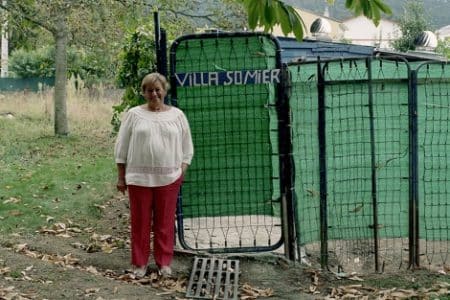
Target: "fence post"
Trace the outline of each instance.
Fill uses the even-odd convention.
[[[366,65],[368,73],[368,101],[369,111],[370,133],[371,160],[371,197],[372,203],[373,223],[374,245],[375,267],[376,272],[380,271],[379,270],[379,264],[378,241],[378,219],[377,196],[377,175],[376,162],[375,135],[374,115],[373,106],[373,97],[372,74],[372,60],[370,57],[366,59]]]
[[[155,42],[156,62],[157,68],[159,72],[160,62],[160,43],[161,31],[160,24],[159,13],[158,11],[154,11],[153,15],[154,19],[154,24]]]
[[[409,87],[409,102],[408,106],[409,118],[409,268],[415,268],[419,266],[419,240],[418,207],[419,196],[418,193],[418,107],[417,100],[418,96],[417,87],[418,82],[417,77],[417,70],[410,70]]]
[[[160,56],[157,68],[159,73],[162,74],[167,77],[168,75],[168,70],[167,65],[168,67],[167,52],[167,34],[165,29],[161,28],[160,33],[159,52],[159,56]]]
[[[167,77],[168,73],[167,66],[167,35],[165,30],[160,27],[159,11],[154,11],[154,20],[155,40],[156,60],[156,64],[157,72]]]
[[[277,107],[279,122],[279,138],[280,160],[280,181],[282,208],[283,212],[282,216],[283,228],[283,236],[285,247],[285,256],[289,259],[294,261],[296,256],[295,251],[295,214],[293,202],[293,174],[292,151],[291,122],[291,115],[289,101],[290,82],[289,79],[288,68],[286,64],[281,65],[281,78],[277,95],[278,96]]]
[[[325,95],[325,80],[322,71],[322,67],[319,56],[317,66],[318,84],[317,82],[318,93],[318,129],[319,151],[319,163],[320,185],[320,232],[321,250],[320,260],[322,268],[328,266],[328,233],[327,210],[327,176],[326,153],[326,118]]]

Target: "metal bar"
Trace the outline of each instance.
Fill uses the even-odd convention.
[[[156,58],[156,62],[158,73],[160,70],[161,63],[160,58],[161,60],[160,51],[160,37],[161,31],[160,24],[159,13],[160,12],[156,11],[154,13],[154,22],[155,38]]]
[[[326,152],[326,117],[325,94],[325,82],[320,58],[318,58],[317,66],[318,80],[317,84],[318,92],[318,129],[319,151],[319,163],[320,185],[320,231],[321,251],[320,260],[322,268],[327,267],[328,265],[328,233],[327,210],[327,175]]]
[[[419,267],[419,228],[418,203],[419,199],[418,188],[418,110],[417,99],[418,95],[417,90],[417,70],[411,70],[410,74],[409,97],[409,175],[409,251],[409,267],[414,268]]]
[[[212,282],[214,277],[215,267],[217,260],[216,258],[212,258],[210,262],[209,270],[208,272],[208,276],[206,284],[207,284],[207,288],[206,289],[209,294],[213,295],[215,294],[213,294],[216,282]]]
[[[202,290],[203,284],[203,280],[205,276],[204,277],[206,267],[207,267],[208,260],[207,259],[203,259],[202,262],[201,271],[200,269],[199,278],[198,287],[196,293],[196,297],[202,296],[206,296],[201,294],[203,289]]]
[[[215,290],[213,295],[218,296],[220,296],[220,289],[222,285],[222,281],[223,263],[223,259],[218,259],[218,263],[217,274]]]
[[[195,257],[193,267],[194,265],[193,271],[191,273],[188,286],[187,289],[188,296],[194,296],[189,292],[192,291],[194,284],[194,280],[196,271],[196,267],[198,263],[199,258],[197,257]]]
[[[326,85],[342,85],[347,84],[351,85],[360,84],[366,84],[368,80],[369,79],[354,79],[356,80],[350,79],[352,80],[325,80]],[[409,79],[402,79],[394,78],[390,79],[389,78],[385,79],[372,79],[372,83],[374,84],[393,83],[407,83]]]
[[[233,293],[232,292],[232,290],[230,288],[230,274],[229,270],[231,269],[231,260],[230,262],[228,259],[226,268],[226,273],[224,287],[224,299],[230,299],[229,296],[233,296],[229,294]],[[233,297],[230,298],[232,299]]]
[[[367,57],[366,61],[368,72],[368,78],[367,82],[368,88],[368,103],[369,109],[370,131],[371,170],[371,194],[372,202],[373,224],[374,246],[375,264],[375,268],[376,272],[379,272],[378,230],[378,218],[377,195],[377,174],[376,159],[375,136],[374,114],[373,107],[373,96],[372,73],[372,59]]]
[[[159,54],[160,58],[160,62],[157,66],[158,68],[158,72],[162,74],[167,77],[168,75],[168,70],[167,49],[167,34],[165,29],[161,28],[160,31],[160,37],[159,50],[160,48]]]
[[[292,150],[291,127],[291,122],[288,92],[288,70],[287,65],[282,65],[281,68],[282,79],[277,87],[277,109],[279,134],[278,138],[279,142],[280,164],[280,186],[283,216],[282,215],[283,232],[283,236],[285,247],[285,256],[291,260],[295,260],[295,215],[293,201],[293,195],[292,191],[293,187],[292,164]]]
[[[449,84],[450,82],[450,78],[437,78],[427,77],[426,79],[422,78],[417,78],[417,85],[437,83],[444,84]]]
[[[235,274],[234,279],[234,287],[233,294],[236,299],[239,293],[238,292],[239,272],[239,261],[237,260],[235,260],[234,273]]]

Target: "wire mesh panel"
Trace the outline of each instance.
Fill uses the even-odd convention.
[[[407,268],[409,264],[408,258],[409,212],[409,185],[410,181],[409,172],[410,163],[409,152],[409,122],[408,101],[410,92],[408,77],[409,69],[408,64],[403,61],[396,61],[381,60],[372,62],[371,71],[371,76],[374,113],[374,127],[375,135],[374,139],[376,182],[376,206],[371,208],[376,209],[377,218],[369,226],[377,236],[378,240],[377,251],[380,271],[392,271],[402,267]],[[377,223],[376,227],[371,225]]]
[[[262,70],[274,70],[280,65],[277,58],[278,44],[267,35],[247,34],[236,35],[220,34],[205,34],[182,37],[174,43],[171,50],[172,84],[174,100],[185,113],[190,123],[195,151],[195,156],[182,188],[182,197],[179,202],[178,230],[181,243],[186,248],[228,252],[235,251],[253,251],[275,249],[281,244],[280,196],[277,116],[275,107],[276,95],[276,84],[269,82],[276,74]]]
[[[418,84],[417,89],[419,141],[419,191],[420,195],[419,208],[419,236],[421,240],[420,249],[421,265],[441,268],[450,263],[450,134],[450,67],[446,64],[424,64],[417,69]]]
[[[408,69],[405,63],[387,61],[347,60],[328,62],[324,68],[324,102],[325,120],[319,120],[319,96],[317,65],[308,63],[290,66],[292,81],[292,95],[290,103],[293,111],[293,139],[295,167],[295,185],[298,213],[299,245],[306,248],[306,252],[313,256],[328,255],[328,265],[349,270],[373,270],[379,266],[398,266],[408,257],[403,249],[407,249],[408,223],[408,174],[409,170],[408,125]],[[320,141],[320,122],[324,122],[324,137]],[[320,172],[320,159],[324,160],[325,169]],[[323,157],[318,157],[322,146],[326,149]],[[325,187],[319,184],[324,175],[326,179]],[[328,253],[317,253],[324,250]]]
[[[295,196],[297,208],[296,223],[297,221],[297,243],[299,248],[306,248],[309,253],[319,253],[320,229],[320,194],[319,153],[319,144],[317,131],[318,123],[318,111],[317,70],[317,62],[300,64],[290,65],[289,69],[291,81],[291,89],[290,104],[292,112],[292,131],[293,157],[295,168]],[[300,256],[306,256],[300,252]]]

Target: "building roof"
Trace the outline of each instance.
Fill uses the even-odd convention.
[[[367,46],[334,42],[329,41],[306,39],[300,42],[293,38],[285,37],[277,37],[281,50],[281,59],[283,63],[303,61],[317,61],[320,56],[320,60],[325,60],[345,58],[362,58],[374,56],[377,56],[385,58],[401,57],[408,61],[446,61],[446,58],[431,52],[426,52],[414,51],[406,53],[386,50],[381,50],[371,46]]]
[[[281,56],[283,63],[298,61],[315,61],[319,57],[324,60],[330,59],[354,57],[365,57],[373,55],[374,51],[374,47],[357,45],[327,41],[304,39],[301,43],[295,39],[286,37],[277,37],[281,48]]]

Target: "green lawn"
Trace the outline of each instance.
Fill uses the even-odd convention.
[[[50,96],[39,94],[29,94],[26,98],[12,93],[0,101],[0,233],[16,232],[20,233],[33,232],[51,222],[73,222],[84,226],[91,226],[99,216],[98,206],[114,194],[115,166],[112,156],[113,139],[111,136],[109,123],[111,102],[91,102],[87,99],[79,98],[69,102],[68,109],[70,133],[69,137],[55,137],[53,133],[53,123],[46,107],[51,101]]]

